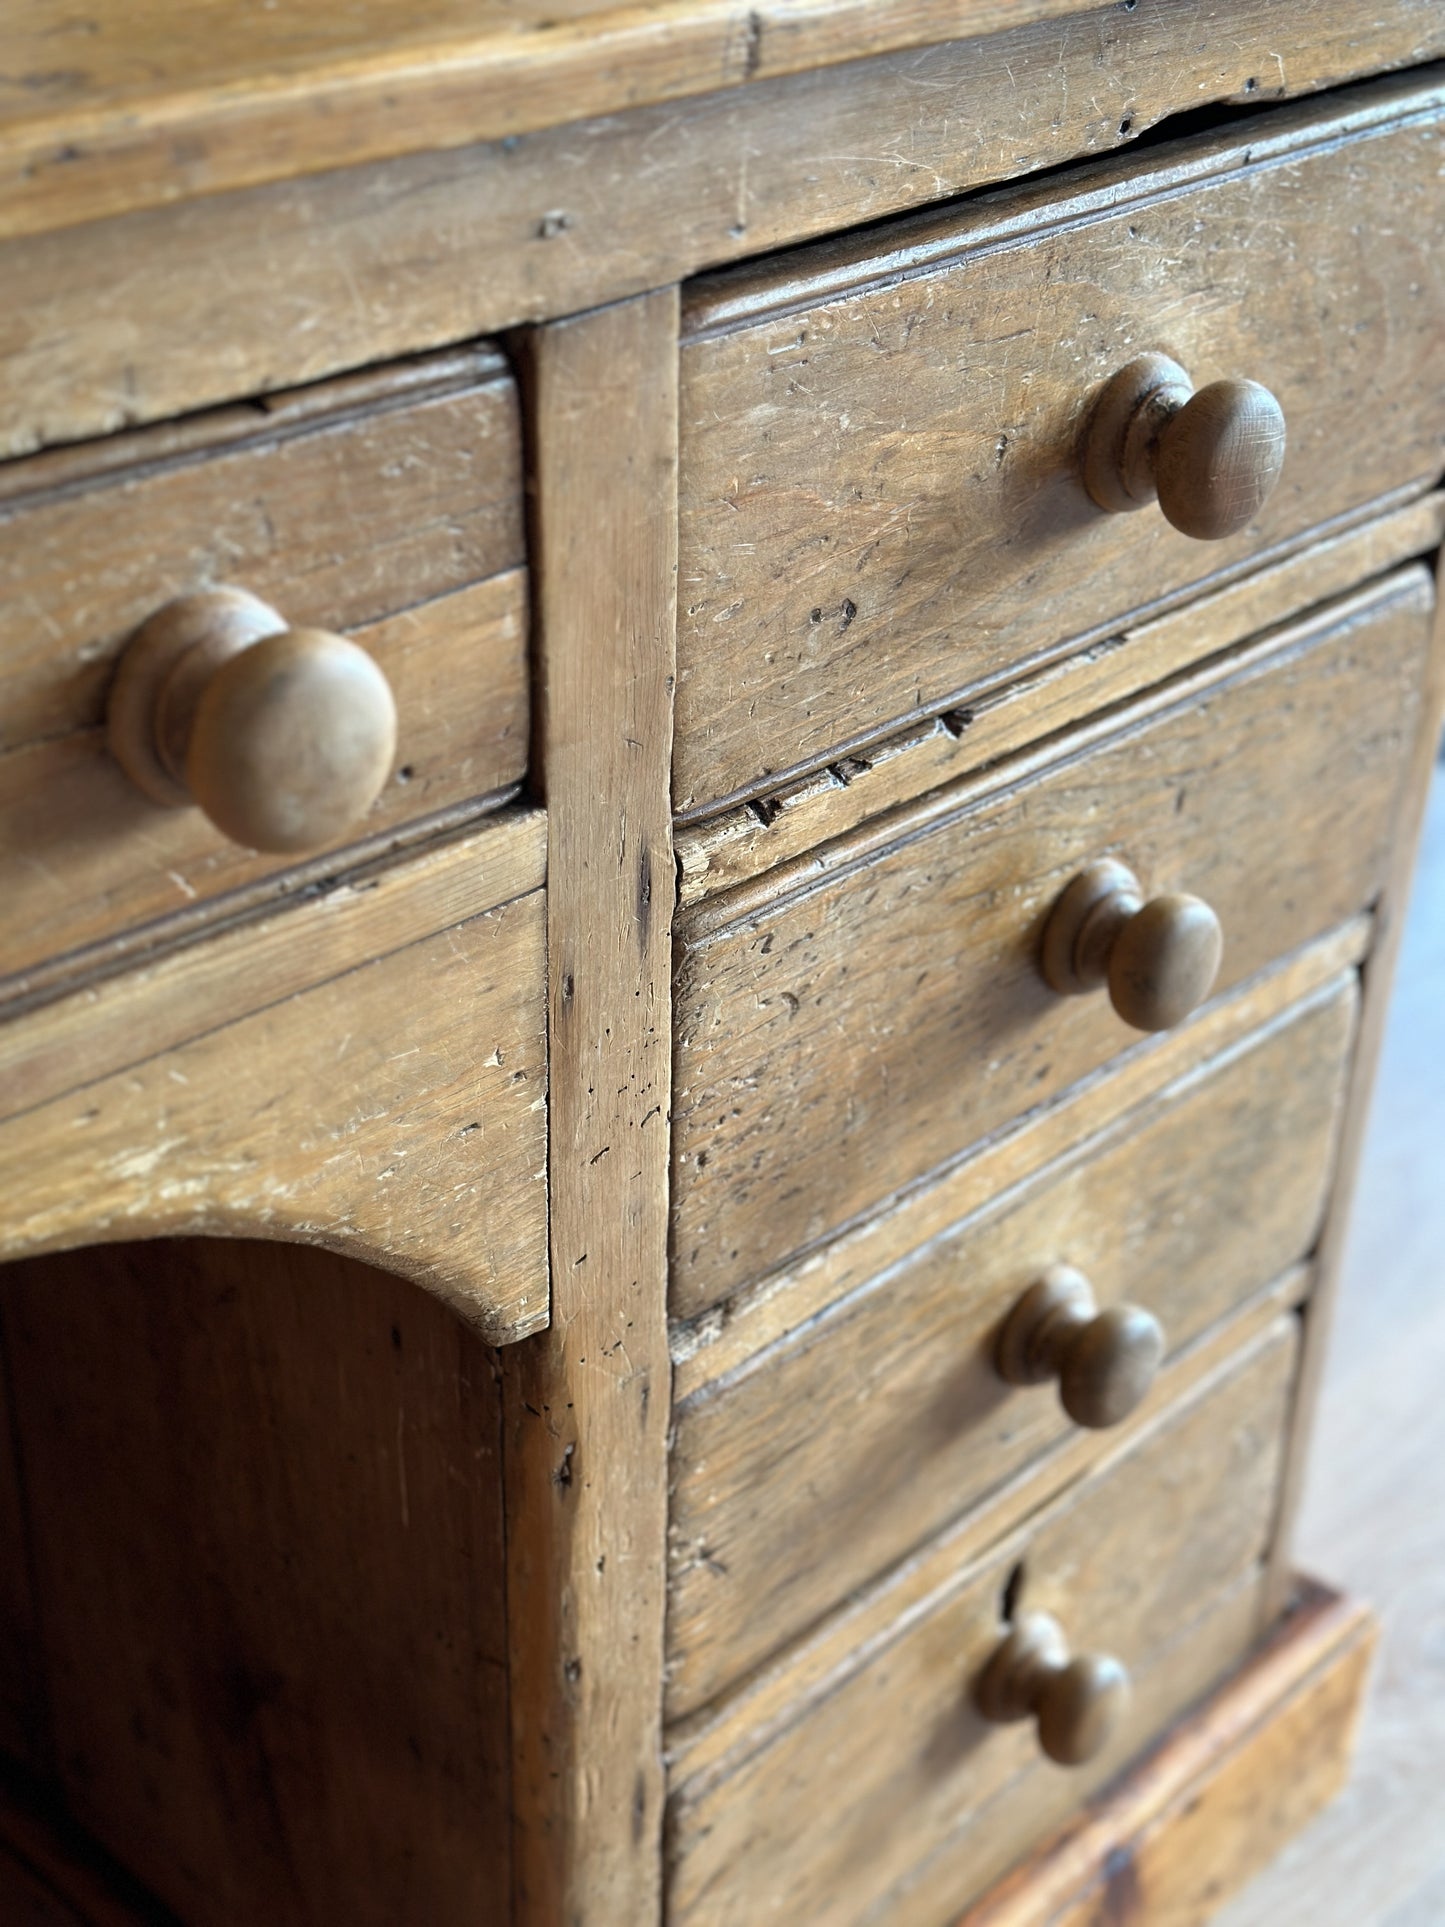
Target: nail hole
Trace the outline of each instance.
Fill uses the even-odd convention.
[[[1025,1578],[1025,1561],[1018,1561],[1009,1573],[1002,1592],[1000,1607],[1001,1620],[1006,1624],[1012,1624],[1015,1619]]]
[[[409,783],[414,777],[414,767],[409,764],[400,767],[396,773],[396,781],[403,783]]]
[[[1121,121],[1119,125],[1119,133],[1121,137],[1127,136],[1131,132],[1133,124],[1133,120],[1131,116],[1126,116]]]

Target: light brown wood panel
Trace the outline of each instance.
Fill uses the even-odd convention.
[[[509,1609],[512,1628],[515,1902],[518,1927],[644,1927],[660,1919],[661,1737],[669,1373],[666,1298],[672,864],[668,787],[675,652],[677,294],[669,290],[540,331],[529,347],[538,611],[540,761],[552,834],[546,897],[550,1074],[548,1122],[552,1318],[548,1331],[509,1359],[506,1383]]]
[[[959,1927],[1173,1927],[1206,1927],[1224,1898],[1244,1886],[1315,1813],[1335,1799],[1345,1783],[1378,1626],[1369,1610],[1316,1584],[1298,1582],[1292,1609],[1260,1651],[1115,1787],[1096,1798],[1075,1821],[1037,1851],[969,1912]]]
[[[680,907],[749,882],[886,811],[974,771],[983,783],[986,767],[1080,719],[1188,670],[1203,658],[1300,614],[1438,546],[1445,535],[1445,494],[1437,492],[1302,546],[1230,584],[1029,675],[1019,677],[957,711],[912,726],[825,770],[676,833]]]
[[[907,1909],[900,1892],[919,1862],[947,1847],[954,1910],[1037,1839],[1244,1651],[1259,1625],[1259,1563],[1269,1543],[1295,1343],[1292,1321],[1281,1321],[1186,1404],[1169,1411],[1028,1528],[961,1573],[884,1639],[861,1653],[830,1689],[719,1780],[676,1787],[671,1808],[670,1918],[722,1927],[732,1922],[848,1923],[906,1918],[922,1927],[950,1916]],[[1136,1680],[1135,1704],[1117,1739],[1089,1768],[1063,1774],[1042,1760],[1033,1726],[987,1727],[970,1703],[971,1683],[1003,1635],[1005,1593],[1013,1611],[1048,1611],[1062,1621],[1075,1651],[1105,1651],[1123,1660]]]
[[[1220,1059],[1201,1065],[1100,1139],[1093,1139],[900,1262],[673,1412],[668,1717],[688,1715],[945,1523],[962,1514],[1071,1429],[1051,1384],[1011,1391],[993,1364],[999,1328],[1014,1303],[1052,1264],[1069,1263],[1089,1277],[1099,1303],[1135,1302],[1158,1317],[1173,1352],[1310,1251],[1324,1206],[1358,1000],[1349,978]]]
[[[975,37],[700,95],[686,106],[639,107],[578,124],[586,95],[568,94],[565,127],[279,182],[0,243],[8,325],[0,345],[1,445],[9,454],[161,417],[666,285],[690,273],[1128,141],[1169,114],[1225,98],[1258,101],[1445,54],[1445,32],[1435,0],[1313,0],[1294,9],[1289,36],[1278,33],[1278,0],[1142,0],[1032,21],[1010,5],[1005,32],[980,35],[978,14],[932,15],[927,39],[961,32]],[[362,142],[350,127],[341,163],[357,161],[387,113],[373,102]],[[445,142],[439,122],[407,109],[408,138]],[[313,135],[343,124],[315,114],[308,82],[308,125]],[[815,128],[828,127],[828,166],[819,166]],[[166,179],[175,187],[188,164],[171,152]],[[597,46],[588,43],[589,68],[606,71]]]
[[[195,433],[174,453],[172,431],[139,432],[128,440],[123,468],[109,449],[92,486],[73,467],[57,482],[47,461],[35,463],[35,489],[27,493],[24,467],[10,477],[13,491],[0,508],[0,697],[3,701],[0,747],[8,748],[100,722],[117,652],[136,626],[169,598],[196,589],[234,582],[273,603],[292,625],[346,630],[375,622],[523,563],[519,421],[514,383],[497,352],[485,348],[438,360],[430,393],[409,369],[392,399],[385,376],[370,381],[367,407],[355,383],[339,383],[331,411],[323,390],[299,419],[255,407],[250,438],[227,432],[214,451]]]
[[[11,909],[0,934],[0,994],[11,997],[79,972],[114,950],[144,951],[237,907],[227,900],[248,889],[279,897],[335,875],[338,867],[419,840],[452,820],[484,814],[513,793],[525,767],[529,727],[526,574],[513,570],[353,632],[386,673],[399,713],[398,749],[391,778],[372,809],[329,852],[299,861],[250,851],[227,839],[197,808],[159,809],[125,776],[98,726],[39,740],[0,756],[0,886]]]
[[[509,1917],[507,1700],[500,1396],[493,1353],[443,1306],[413,1286],[329,1254],[289,1246],[185,1240],[79,1251],[0,1270],[0,1306],[16,1387],[56,1785],[73,1815],[194,1927],[241,1921],[503,1923]]]
[[[1144,609],[1394,488],[1436,480],[1445,461],[1445,211],[1439,195],[1445,96],[1437,74],[1381,83],[1050,181],[1002,190],[957,213],[931,214],[701,285],[689,303],[682,383],[681,578],[675,803],[690,814],[828,761],[926,709],[945,710],[1063,646],[1105,638]],[[1289,447],[1279,487],[1244,533],[1208,544],[1177,534],[1157,511],[1106,515],[1084,493],[1077,462],[1079,432],[1102,382],[1144,349],[1168,352],[1200,386],[1226,375],[1261,381],[1283,401]]]
[[[322,1244],[387,1266],[441,1294],[496,1343],[538,1329],[547,1319],[545,954],[544,893],[538,890],[541,816],[499,822],[446,850],[356,881],[353,888],[194,944],[141,977],[125,976],[14,1021],[4,1040],[21,1100],[0,1128],[0,1181],[13,1204],[0,1235],[3,1256],[148,1235],[250,1235]],[[528,878],[527,893],[501,902],[485,886],[489,877]]]
[[[1037,971],[1039,933],[1052,902],[1084,863],[1108,853],[1129,861],[1151,893],[1186,888],[1212,902],[1226,929],[1222,990],[1367,906],[1384,881],[1402,779],[1401,752],[1417,730],[1433,600],[1428,575],[1412,568],[1329,613],[1260,641],[1179,705],[1132,723],[1125,710],[1110,734],[1072,757],[1065,738],[1053,767],[973,806],[950,807],[948,791],[884,822],[811,887],[713,931],[680,925],[674,1119],[673,1312],[689,1317],[1119,1054],[1131,1038],[1102,998],[1054,996]]]

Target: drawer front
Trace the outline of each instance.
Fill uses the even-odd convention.
[[[948,710],[1046,654],[1111,632],[1122,620],[1389,491],[1434,479],[1445,460],[1445,228],[1440,84],[1388,82],[1067,177],[982,198],[960,212],[903,223],[882,242],[843,242],[698,288],[682,360],[681,597],[675,800],[689,814],[831,760],[915,714]],[[1147,350],[1169,354],[1200,387],[1229,376],[1265,383],[1283,405],[1289,446],[1275,493],[1240,534],[1209,542],[1176,533],[1156,505],[1139,514],[1105,513],[1084,493],[1077,456],[1082,423],[1103,382]]]
[[[1101,995],[1059,997],[1040,975],[1041,934],[1049,911],[1073,876],[1099,856],[1122,858],[1154,893],[1190,891],[1211,902],[1225,931],[1220,986],[1233,984],[1368,906],[1381,886],[1431,636],[1430,578],[1412,567],[1340,607],[1264,640],[1170,708],[1142,705],[1110,735],[979,801],[953,806],[944,792],[850,848],[806,891],[722,928],[683,926],[675,1015],[673,1313],[686,1318],[849,1221],[999,1126],[1101,1066],[1136,1038]]]
[[[297,859],[251,851],[217,829],[197,807],[160,807],[125,775],[108,748],[105,718],[118,662],[137,627],[176,597],[225,585],[259,596],[287,626],[346,633],[370,655],[389,681],[397,715],[396,753],[378,799],[343,832],[314,845],[322,850],[407,836],[407,825],[456,814],[517,782],[524,772],[528,735],[527,616],[518,407],[513,379],[499,356],[485,348],[364,378],[14,466],[0,478],[0,872],[9,913],[0,940],[0,978],[294,867]]]
[[[672,1803],[671,1920],[715,1927],[774,1920],[816,1927],[901,1921],[925,1927],[955,1916],[910,1909],[904,1896],[911,1872],[932,1855],[949,1857],[955,1911],[1070,1811],[1241,1655],[1258,1630],[1260,1562],[1270,1541],[1295,1348],[1294,1322],[1281,1321],[1253,1348],[984,1562],[965,1570],[731,1772],[705,1786],[677,1788]],[[971,1689],[1005,1634],[1004,1609],[1045,1612],[1059,1620],[1075,1652],[1108,1653],[1129,1669],[1133,1706],[1101,1757],[1069,1773],[1042,1759],[1034,1725],[989,1726],[974,1709]]]
[[[995,1366],[1000,1330],[1014,1304],[1055,1266],[1070,1265],[1088,1279],[1099,1307],[1131,1303],[1159,1319],[1171,1354],[1308,1253],[1316,1236],[1332,1158],[1359,996],[1352,973],[1226,1055],[1191,1072],[1135,1113],[941,1238],[936,1238],[726,1379],[681,1403],[674,1419],[668,1710],[674,1719],[694,1710],[1071,1431],[1054,1384],[1010,1388]]]

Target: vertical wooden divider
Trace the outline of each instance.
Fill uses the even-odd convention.
[[[670,783],[676,616],[678,298],[673,288],[536,330],[528,351],[539,686],[537,765],[549,813],[548,942],[550,1065],[551,1327],[501,1355],[506,1384],[506,1462],[516,1918],[528,1927],[647,1927],[661,1917],[661,1725],[669,1387],[666,1274],[671,1046],[669,982],[674,883]]]
[[[1445,711],[1445,557],[1437,563],[1433,644],[1426,672],[1417,732],[1410,747],[1385,886],[1377,905],[1374,942],[1364,965],[1361,1019],[1327,1216],[1316,1252],[1315,1283],[1304,1312],[1304,1337],[1298,1385],[1290,1425],[1279,1514],[1271,1556],[1265,1611],[1267,1621],[1284,1611],[1294,1590],[1293,1537],[1310,1461],[1309,1451],[1333,1325],[1366,1129],[1403,927]]]

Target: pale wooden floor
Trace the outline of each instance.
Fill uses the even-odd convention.
[[[1445,1923],[1445,777],[1438,773],[1402,951],[1357,1198],[1351,1242],[1298,1544],[1300,1566],[1376,1604],[1385,1629],[1352,1783],[1342,1799],[1216,1920],[1215,1927],[1438,1927]]]

